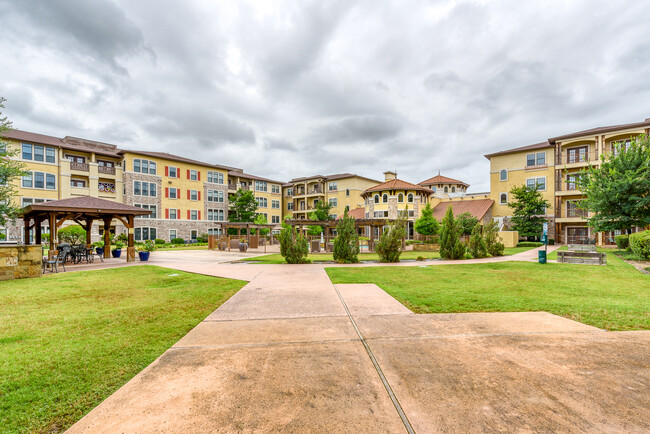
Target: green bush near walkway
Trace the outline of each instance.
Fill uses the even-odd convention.
[[[457,265],[434,265],[426,267],[376,267],[354,268],[326,268],[327,273],[334,283],[375,283],[414,312],[419,313],[489,312],[544,311],[607,330],[650,330],[650,276],[642,274],[612,253],[608,253],[608,266],[595,266],[591,265],[523,262],[510,262]]]
[[[246,282],[198,275],[152,266],[139,266],[105,270],[54,274],[47,277],[0,282],[0,432],[62,432],[133,377],[242,287]]]

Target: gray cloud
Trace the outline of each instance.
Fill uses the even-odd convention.
[[[499,2],[409,0],[405,2],[288,0],[273,2],[213,2],[158,0],[102,0],[0,1],[3,22],[0,95],[7,97],[6,113],[18,128],[46,134],[79,136],[132,148],[162,150],[243,168],[248,172],[281,180],[312,173],[354,172],[381,180],[383,170],[394,169],[405,179],[418,182],[440,172],[469,182],[475,192],[489,189],[488,162],[481,156],[489,152],[538,142],[548,137],[597,126],[638,121],[648,117],[650,59],[647,55],[650,29],[639,17],[648,16],[650,4],[628,0],[617,2],[592,1],[529,3],[510,0]]]

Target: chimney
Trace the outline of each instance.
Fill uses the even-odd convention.
[[[384,171],[385,178],[385,182],[396,179],[397,177],[397,173],[392,171],[386,171],[385,173]]]

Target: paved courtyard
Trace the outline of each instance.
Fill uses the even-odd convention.
[[[444,314],[415,315],[374,284],[332,285],[322,265],[293,265],[229,264],[219,252],[189,251],[185,252],[155,252],[151,263],[181,270],[246,280],[250,282],[148,367],[72,427],[69,432],[255,432],[259,431],[326,432],[556,431],[573,432],[650,432],[650,332],[607,332],[544,312]]]

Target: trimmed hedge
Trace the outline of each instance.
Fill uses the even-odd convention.
[[[629,246],[630,242],[629,239],[629,235],[616,235],[614,238],[616,244],[618,249],[622,250],[626,250]]]
[[[519,242],[517,245],[517,247],[538,247],[543,246],[543,243],[539,242],[531,242],[525,241],[527,242]]]
[[[185,240],[182,238],[173,238],[172,240],[171,238],[171,243],[174,244],[185,244]]]
[[[645,260],[650,260],[650,230],[646,230],[646,231],[635,233],[629,236],[629,245],[633,253],[639,257]]]
[[[159,245],[163,245],[165,244],[165,240],[164,239],[160,239],[158,238],[156,239],[155,240],[155,244]]]

